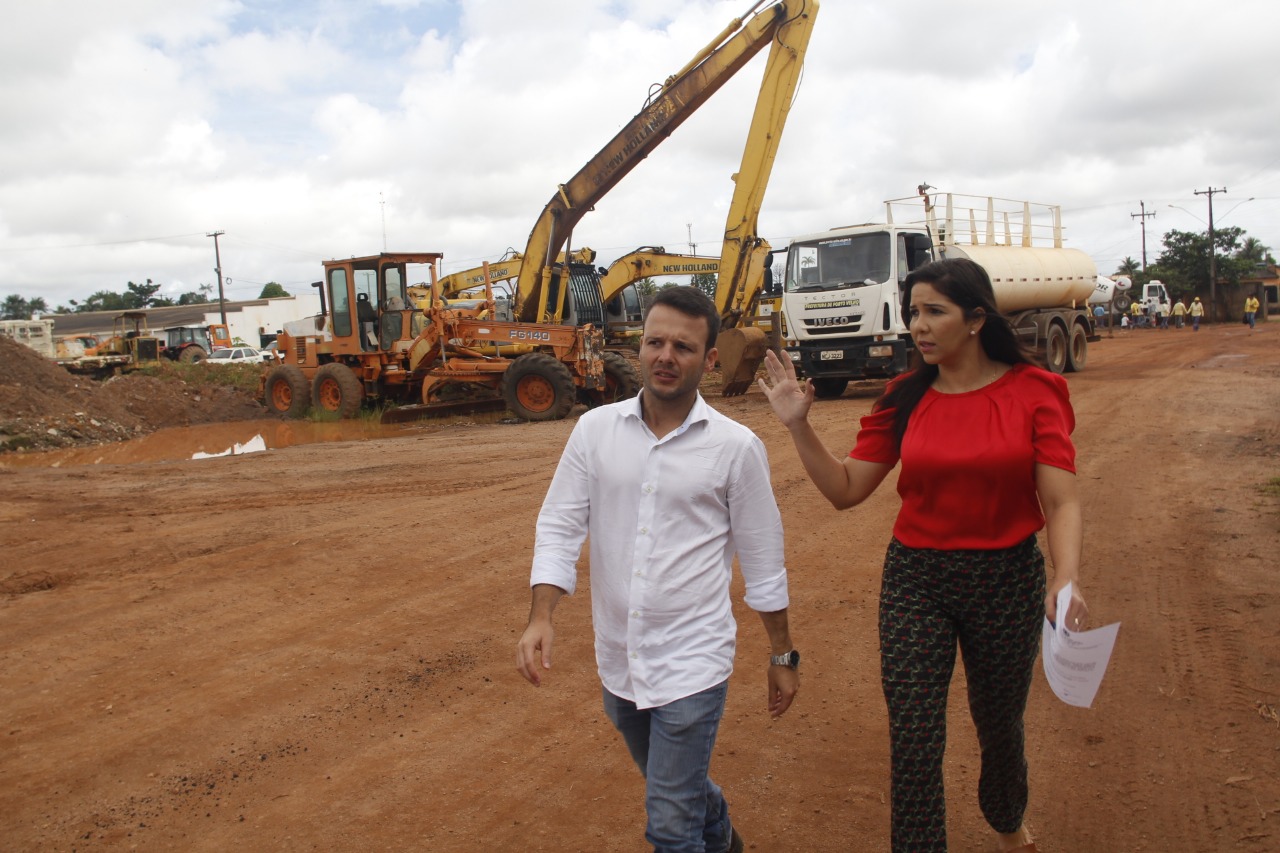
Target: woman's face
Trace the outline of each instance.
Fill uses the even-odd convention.
[[[973,348],[980,346],[977,334],[983,323],[982,318],[967,319],[962,309],[930,284],[922,282],[912,286],[910,301],[909,330],[922,359],[927,363],[937,365],[954,363],[957,358],[966,357],[973,352]]]

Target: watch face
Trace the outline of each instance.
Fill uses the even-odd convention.
[[[793,668],[797,667],[800,659],[800,656],[798,650],[792,650],[789,657],[789,665]]]

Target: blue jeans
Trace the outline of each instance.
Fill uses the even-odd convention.
[[[709,777],[709,765],[727,693],[727,680],[711,688],[659,707],[640,710],[631,702],[602,689],[604,711],[625,740],[630,754],[646,780],[647,839],[657,853],[723,853],[729,849],[731,830],[728,808],[720,788]]]

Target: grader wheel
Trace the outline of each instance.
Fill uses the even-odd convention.
[[[640,381],[634,367],[623,355],[609,350],[603,354],[605,381],[605,388],[583,391],[584,402],[593,407],[620,401],[636,396],[640,387]]]
[[[341,419],[346,419],[356,416],[363,402],[364,392],[360,381],[349,367],[340,363],[330,363],[322,366],[317,370],[312,388],[312,403],[318,412],[336,416]]]
[[[207,354],[203,347],[196,345],[192,345],[182,350],[177,360],[182,363],[196,363],[207,359]]]
[[[550,355],[536,352],[519,356],[504,373],[502,392],[508,408],[519,417],[531,421],[541,421],[561,419],[567,416],[575,401],[576,393],[572,374],[566,365]]]
[[[274,413],[289,418],[297,419],[305,415],[310,404],[310,386],[304,374],[296,365],[285,365],[273,368],[268,374],[264,386],[264,402],[267,408]]]

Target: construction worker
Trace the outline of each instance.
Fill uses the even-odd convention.
[[[1204,307],[1198,296],[1194,298],[1189,312],[1192,319],[1193,330],[1198,332],[1201,320],[1204,314]]]
[[[1180,299],[1174,302],[1171,311],[1177,328],[1180,329],[1184,328],[1184,319],[1187,313],[1187,308],[1182,299]]]
[[[1139,301],[1133,301],[1130,306],[1130,326],[1141,326],[1145,308]]]
[[[1259,300],[1254,295],[1250,295],[1245,301],[1245,305],[1244,309],[1245,319],[1251,330],[1255,329],[1256,314],[1260,306]]]

